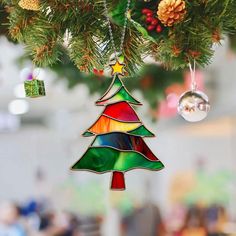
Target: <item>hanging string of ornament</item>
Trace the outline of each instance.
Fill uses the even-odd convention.
[[[30,98],[34,98],[46,96],[45,85],[43,80],[39,80],[38,78],[40,70],[37,74],[34,74],[35,70],[34,69],[34,65],[31,69],[31,71],[24,82],[24,84],[25,96]]]
[[[125,36],[127,25],[128,18],[128,14],[130,6],[130,4],[131,0],[127,0],[127,5],[126,5],[124,21],[123,27],[121,33],[121,39],[119,49],[119,51],[117,52],[113,35],[111,23],[109,17],[108,9],[106,0],[103,0],[104,9],[107,22],[108,26],[110,39],[114,53],[114,56],[116,60],[116,62],[120,63],[119,57],[120,59],[122,56],[123,49],[124,45]]]

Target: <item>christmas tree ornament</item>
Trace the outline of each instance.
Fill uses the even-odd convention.
[[[27,10],[38,11],[40,10],[40,4],[39,0],[20,0],[19,3],[18,3],[20,7]]]
[[[125,190],[125,181],[124,176],[125,172],[134,169],[147,169],[157,171],[165,167],[162,162],[155,156],[144,141],[143,137],[154,137],[154,134],[145,127],[138,117],[131,105],[140,105],[142,104],[132,97],[124,86],[118,75],[121,74],[117,71],[113,78],[113,81],[107,92],[95,103],[99,106],[105,106],[104,110],[100,116],[94,124],[84,132],[83,136],[88,137],[95,136],[94,140],[80,160],[72,166],[72,170],[86,170],[98,173],[103,173],[112,172],[111,190]]]
[[[46,95],[44,81],[36,79],[32,74],[30,74],[27,79],[28,80],[24,81],[24,85],[26,97],[35,98],[39,97],[44,96]]]
[[[163,0],[159,3],[158,7],[157,16],[158,14],[158,19],[166,26],[170,27],[177,23],[181,22],[184,18],[186,14],[186,5],[184,0]]]
[[[192,87],[190,91],[188,91],[181,95],[178,105],[177,109],[179,114],[187,121],[192,122],[197,122],[202,120],[206,118],[210,109],[209,99],[208,98],[206,94],[202,92],[197,90],[197,85],[195,79],[195,60],[194,63],[194,69],[192,69],[192,67],[190,63],[189,64],[191,74],[191,78],[192,80],[191,85]]]
[[[111,189],[114,190],[125,190],[125,180],[124,176],[125,172],[135,169],[147,169],[155,171],[161,170],[164,166],[162,162],[155,156],[144,141],[143,137],[152,137],[155,135],[145,127],[132,107],[134,105],[139,106],[142,104],[130,94],[119,77],[119,75],[123,75],[124,64],[119,62],[113,38],[113,36],[108,15],[106,0],[104,0],[104,6],[109,28],[110,36],[116,59],[115,63],[110,65],[112,69],[113,80],[110,86],[103,96],[96,102],[96,105],[105,107],[102,113],[93,125],[86,130],[82,135],[86,137],[94,136],[95,138],[80,160],[75,163],[71,169],[74,170],[85,170],[94,172],[100,174],[110,172],[112,172]],[[124,25],[121,40],[122,44],[120,47],[120,51],[122,51],[125,34],[127,19],[126,19]],[[126,18],[130,6],[130,0],[128,0],[126,10]]]

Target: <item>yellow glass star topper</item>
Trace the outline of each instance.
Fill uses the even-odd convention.
[[[112,76],[116,74],[124,75],[124,69],[125,65],[124,63],[120,63],[117,59],[115,63],[110,65],[112,69],[112,73],[111,71]]]

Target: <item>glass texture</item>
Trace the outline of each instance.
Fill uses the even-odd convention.
[[[99,105],[104,105],[116,103],[122,101],[126,101],[135,105],[141,105],[141,103],[134,98],[128,93],[124,87],[121,87],[121,89],[111,97],[105,100],[97,101],[96,104]]]
[[[140,122],[134,123],[127,123],[114,120],[108,117],[102,115],[96,122],[88,131],[93,133],[96,134],[101,134],[105,133],[118,131],[125,132],[133,130],[140,126]]]
[[[121,81],[117,75],[114,78],[112,83],[108,89],[102,97],[103,98],[101,98],[97,101],[105,100],[114,95],[123,85]]]
[[[86,137],[94,136],[94,133],[86,131],[86,132],[83,133],[83,136]]]
[[[120,151],[107,147],[90,147],[80,160],[71,168],[74,170],[88,170],[93,171],[98,173],[102,173],[110,171],[128,171],[136,168],[143,169],[155,170],[156,171],[165,168],[161,161],[151,161],[147,159],[140,154],[136,152],[132,151]]]
[[[157,161],[158,159],[152,152],[146,144],[141,137],[133,136],[123,133],[109,133],[111,134],[98,135],[93,142],[91,146],[95,147],[96,146],[98,147],[103,146],[107,146],[124,151],[127,150],[131,151],[131,150],[139,152],[144,155],[147,159],[154,161]]]
[[[148,137],[152,137],[156,136],[143,125],[142,125],[137,128],[133,130],[128,132],[130,134],[139,136]]]
[[[113,104],[107,106],[105,109],[103,113],[104,114],[110,117],[121,121],[132,122],[139,122],[139,119],[137,115],[131,106],[126,102],[121,102]]]

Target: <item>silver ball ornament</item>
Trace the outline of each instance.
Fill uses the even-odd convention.
[[[181,96],[179,100],[178,107],[177,109],[179,114],[187,121],[192,122],[197,122],[203,120],[207,115],[210,109],[210,106],[208,98],[206,94],[200,91],[188,91],[181,95]]]

